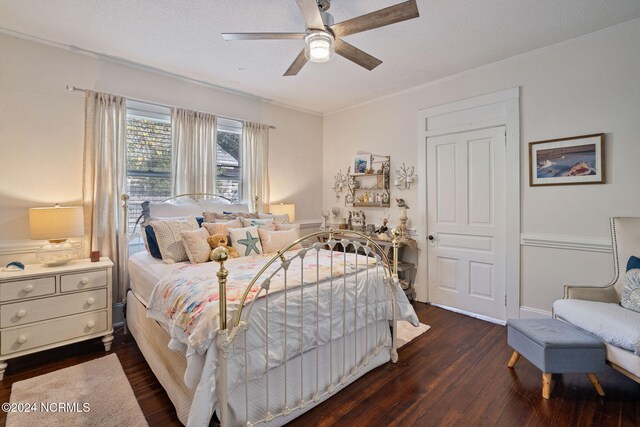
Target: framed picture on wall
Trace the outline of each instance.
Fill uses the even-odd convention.
[[[353,157],[353,174],[365,174],[366,170],[370,168],[370,155],[357,155]]]
[[[530,186],[592,184],[605,183],[604,164],[604,133],[533,142],[529,143],[529,152]]]

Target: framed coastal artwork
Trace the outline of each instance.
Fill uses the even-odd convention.
[[[533,142],[529,143],[529,152],[530,186],[592,184],[605,183],[604,164],[604,133]]]
[[[365,174],[365,171],[370,168],[370,155],[357,155],[353,157],[353,174]]]

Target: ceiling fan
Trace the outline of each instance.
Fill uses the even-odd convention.
[[[298,39],[305,39],[305,47],[299,54],[283,76],[292,76],[297,75],[307,61],[316,62],[325,62],[331,60],[336,53],[357,64],[369,70],[376,68],[382,61],[342,40],[342,37],[419,17],[416,0],[410,0],[335,24],[332,15],[327,12],[331,5],[330,0],[295,0],[302,14],[307,28],[305,33],[222,33],[223,38],[228,41],[243,40]]]

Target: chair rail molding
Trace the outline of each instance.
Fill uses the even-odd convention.
[[[557,249],[604,253],[613,253],[611,240],[607,238],[596,238],[575,236],[557,235],[543,234],[521,233],[521,245],[524,246],[550,248]]]

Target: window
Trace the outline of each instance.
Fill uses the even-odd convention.
[[[222,118],[218,118],[217,133],[217,143],[216,158],[217,162],[216,193],[229,198],[236,202],[242,201],[242,185],[241,156],[242,122]]]
[[[128,214],[129,230],[132,230],[135,223],[141,213],[141,203],[148,200],[163,200],[171,196],[171,125],[170,112],[168,108],[127,100],[127,193],[130,197]]]
[[[141,213],[141,203],[145,201],[160,201],[170,197],[172,184],[171,177],[172,144],[171,131],[171,116],[169,108],[135,101],[127,100],[127,193],[130,197],[128,214],[129,230],[131,231]],[[242,201],[242,188],[243,184],[241,143],[242,137],[242,122],[234,120],[218,118],[216,157],[217,161],[216,193],[229,198],[236,202]]]

